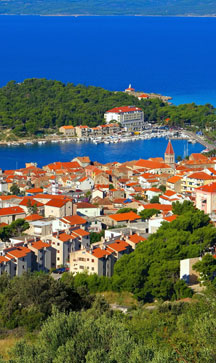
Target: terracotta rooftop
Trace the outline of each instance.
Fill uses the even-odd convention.
[[[17,206],[13,207],[1,208],[0,211],[0,216],[12,215],[19,214],[25,214],[25,211],[21,208]]]
[[[171,141],[169,140],[165,153],[165,154],[172,155],[174,154],[174,152]]]
[[[147,239],[137,234],[132,234],[134,235],[129,236],[129,240],[134,243],[136,244],[142,241],[146,240]]]
[[[117,222],[126,221],[133,221],[141,218],[140,216],[135,213],[131,211],[131,212],[126,213],[122,213],[111,215],[109,215],[109,217]]]
[[[87,220],[78,215],[72,215],[74,216],[69,216],[65,217],[62,219],[61,220],[62,222],[70,224],[71,226],[78,225],[82,225],[87,223]]]

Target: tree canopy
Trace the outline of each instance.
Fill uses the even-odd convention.
[[[23,83],[18,83],[11,81],[5,86],[0,89],[0,127],[3,131],[12,130],[13,135],[21,137],[33,135],[40,136],[54,131],[58,131],[59,127],[65,125],[87,125],[91,127],[104,123],[104,113],[111,108],[120,106],[133,105],[140,107],[145,111],[145,121],[156,121],[163,124],[166,118],[170,117],[170,125],[175,126],[182,126],[190,124],[199,126],[201,129],[207,124],[215,128],[216,109],[209,104],[202,106],[198,106],[194,104],[188,104],[176,106],[165,103],[159,99],[155,99],[139,100],[135,97],[122,92],[111,92],[99,87],[76,85],[69,83],[65,84],[61,82],[57,81],[42,79],[26,79]]]
[[[203,251],[216,243],[216,230],[209,222],[209,217],[202,212],[194,209],[193,211],[188,211],[181,215],[171,223],[163,222],[161,227],[144,242],[139,243],[135,251],[128,255],[124,255],[115,265],[114,272],[112,279],[112,289],[119,291],[126,290],[133,293],[139,299],[146,301],[151,301],[157,298],[164,300],[176,299],[176,292],[179,287],[179,281],[179,276],[180,260],[182,259],[200,256]],[[184,297],[186,295],[190,296],[191,292],[186,288],[182,289]]]
[[[1,228],[0,229],[0,239],[3,241],[8,241],[9,239],[9,238],[18,236],[22,234],[23,232],[29,228],[29,223],[23,219],[18,219],[14,221],[9,225],[5,226]]]

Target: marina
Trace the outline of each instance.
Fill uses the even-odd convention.
[[[1,169],[5,170],[24,167],[26,162],[36,162],[39,167],[55,161],[69,161],[78,156],[84,156],[88,155],[92,161],[97,161],[101,163],[106,163],[116,161],[123,162],[140,159],[147,159],[153,157],[164,157],[164,152],[166,148],[168,138],[171,138],[172,134],[166,134],[150,136],[144,135],[139,135],[119,137],[118,135],[104,140],[83,140],[70,139],[64,140],[54,140],[43,143],[24,144],[2,145],[0,148],[1,151],[0,156]],[[185,149],[188,154],[202,152],[206,148],[199,143],[192,143],[187,139],[181,139],[173,137],[172,143],[176,153],[176,157],[180,156],[185,158]]]
[[[101,144],[107,144],[105,145],[121,143],[132,141],[145,140],[158,139],[162,138],[176,140],[187,140],[189,143],[194,144],[199,143],[207,148],[211,150],[215,148],[215,144],[210,144],[201,136],[185,130],[165,130],[159,127],[154,128],[150,127],[150,128],[140,132],[121,132],[117,134],[112,135],[108,135],[81,137],[60,137],[55,134],[44,139],[40,139],[32,141],[25,140],[21,140],[14,142],[1,142],[0,146],[4,145],[9,146],[17,146],[21,145],[26,146],[37,144],[40,146],[44,145],[48,143],[54,144],[61,143],[83,143],[90,142],[96,145]]]

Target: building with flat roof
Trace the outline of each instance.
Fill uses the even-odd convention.
[[[121,126],[127,130],[128,131],[139,131],[143,129],[144,127],[144,113],[142,109],[135,106],[123,106],[121,107],[117,107],[107,111],[104,115],[104,116],[106,123],[110,123],[111,122],[116,121],[121,124]]]

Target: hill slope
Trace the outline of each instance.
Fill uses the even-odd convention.
[[[6,0],[2,0],[0,3],[0,14],[36,14],[47,15],[51,14],[66,15],[75,14],[98,15],[216,15],[216,2],[212,0],[142,0],[135,0],[132,2],[128,0],[118,0],[114,2],[111,0],[107,0],[106,2],[99,0],[62,0],[64,1],[56,0],[49,0],[45,1],[37,0],[19,0],[21,1],[13,0],[10,1]]]

